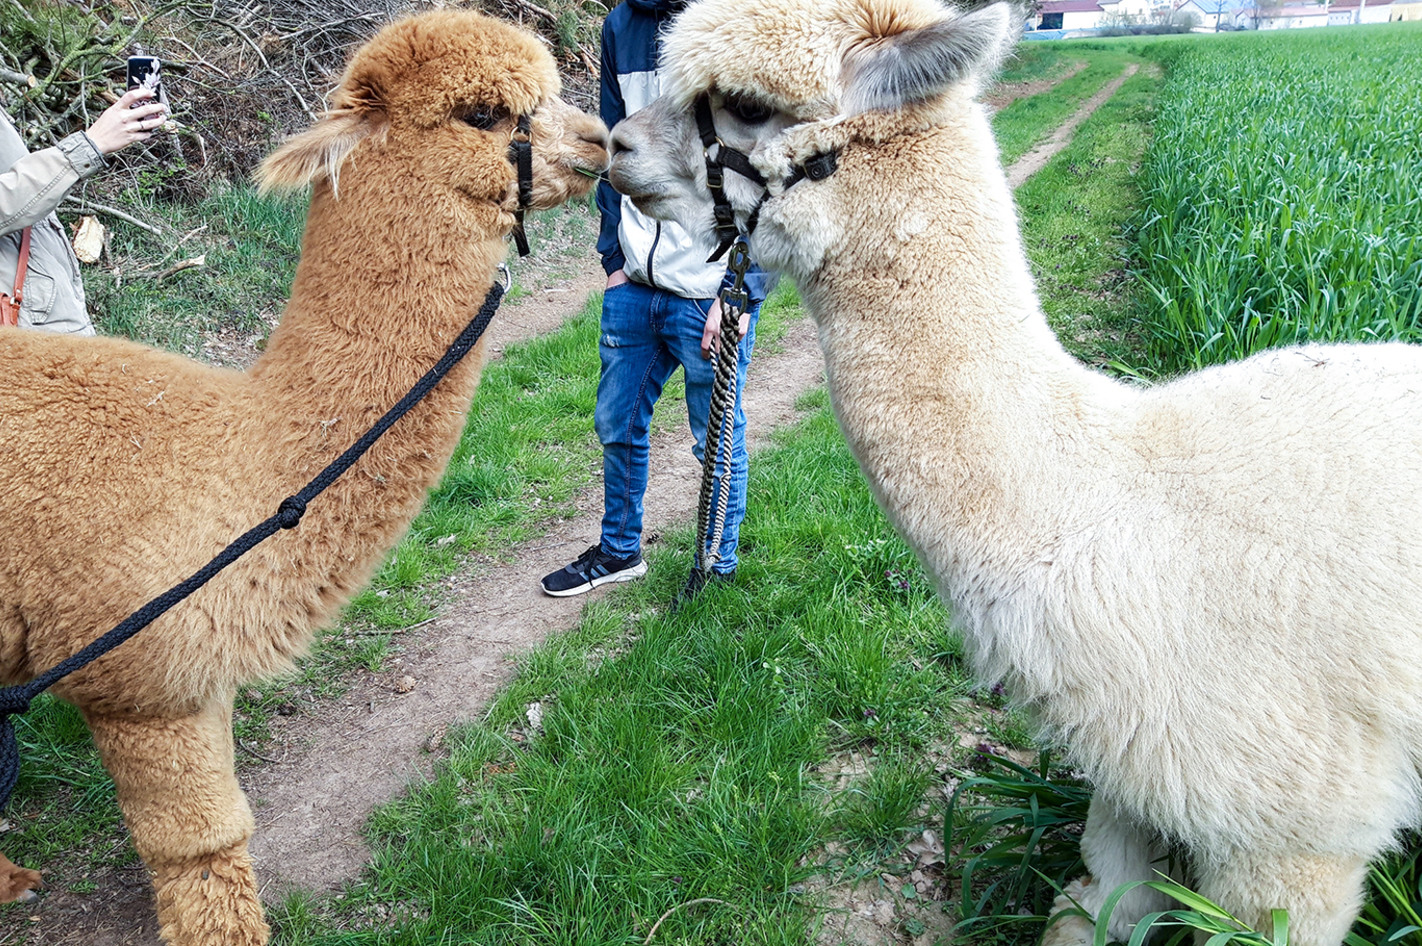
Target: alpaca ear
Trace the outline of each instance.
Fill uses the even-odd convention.
[[[383,134],[385,125],[379,113],[346,110],[329,113],[307,130],[291,137],[263,161],[255,173],[259,192],[265,194],[276,190],[301,188],[324,177],[330,179],[333,189],[337,189],[339,172],[346,158],[363,141],[375,134]]]
[[[892,110],[931,99],[966,78],[994,70],[1019,36],[1021,18],[1013,2],[998,2],[963,15],[955,15],[924,28],[908,30],[882,37],[849,60],[843,110],[848,116],[871,110]]]

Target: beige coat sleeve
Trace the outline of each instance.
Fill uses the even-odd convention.
[[[95,173],[107,165],[106,160],[83,132],[77,132],[62,140],[57,146],[32,153],[20,158],[7,170],[0,174],[0,235],[16,231],[36,223],[54,211],[71,187],[78,181]]]

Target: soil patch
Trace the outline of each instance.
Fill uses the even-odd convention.
[[[1046,92],[1077,74],[1089,64],[1085,61],[1075,61],[1070,64],[1067,70],[1056,76],[1042,79],[1012,83],[997,83],[979,99],[992,111],[1000,111],[1018,99],[1030,97]]]

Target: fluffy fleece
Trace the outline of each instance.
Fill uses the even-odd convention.
[[[79,339],[0,328],[0,522],[0,675],[21,682],[66,657],[210,559],[342,452],[437,360],[485,298],[514,220],[514,172],[506,156],[515,115],[536,110],[537,207],[587,192],[607,159],[603,125],[561,103],[554,61],[536,39],[498,20],[444,11],[387,26],[354,56],[333,99],[334,112],[272,154],[259,173],[265,187],[314,186],[300,263],[283,320],[250,372],[224,371],[115,338]],[[476,351],[310,507],[299,527],[272,537],[130,642],[55,688],[83,711],[116,789],[135,847],[153,872],[163,937],[182,946],[265,943],[268,935],[246,851],[253,818],[234,776],[229,712],[237,685],[285,671],[370,576],[436,485],[460,436],[480,370]]]
[[[711,207],[689,102],[710,93],[720,138],[748,154],[771,182],[751,245],[758,262],[792,275],[818,324],[836,417],[881,506],[936,579],[984,681],[1003,680],[1097,787],[1082,847],[1089,871],[1071,891],[1093,915],[1120,883],[1153,878],[1166,842],[1184,849],[1199,889],[1248,922],[1268,926],[1271,908],[1289,909],[1293,943],[1336,946],[1357,911],[1367,864],[1419,819],[1419,754],[1422,750],[1422,349],[1398,343],[1276,350],[1143,391],[1088,370],[1066,355],[1042,316],[1018,233],[1015,210],[983,108],[973,100],[979,82],[1016,38],[1015,15],[1004,3],[964,15],[925,0],[764,0],[749,14],[738,0],[701,0],[677,19],[666,40],[667,96],[614,128],[612,181],[646,210],[709,233]],[[781,185],[791,166],[826,150],[839,150],[839,170],[826,180]],[[1121,940],[1159,898],[1139,890],[1113,916],[1111,934]],[[727,189],[743,223],[760,190],[732,172]],[[1067,917],[1047,934],[1055,943],[1090,943],[1090,925]],[[775,110],[766,121],[747,102]]]

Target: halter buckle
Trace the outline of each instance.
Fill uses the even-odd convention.
[[[820,181],[830,176],[837,170],[838,156],[837,151],[828,151],[812,158],[805,162],[804,167],[806,176],[812,181]]]

